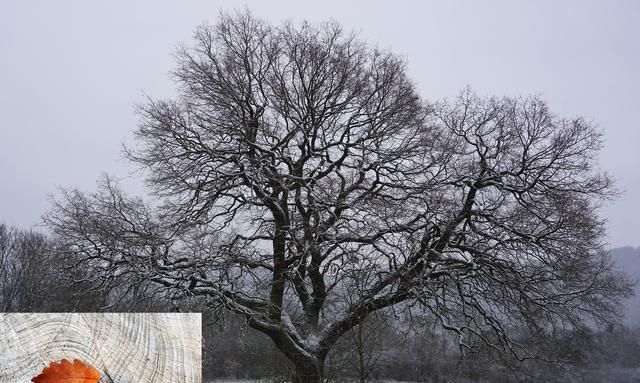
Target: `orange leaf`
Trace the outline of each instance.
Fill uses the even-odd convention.
[[[41,374],[31,379],[32,383],[97,383],[100,379],[100,374],[96,369],[89,365],[84,364],[82,361],[75,359],[73,363],[66,359],[64,359],[58,363],[53,362],[43,370]]]

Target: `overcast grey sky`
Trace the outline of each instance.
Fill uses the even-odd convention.
[[[131,142],[131,132],[135,127],[134,103],[143,101],[145,93],[156,98],[171,97],[175,89],[167,73],[174,68],[173,52],[179,43],[190,43],[194,27],[206,21],[214,23],[219,11],[247,7],[258,16],[276,22],[288,19],[317,21],[335,19],[349,29],[360,31],[363,39],[406,57],[411,75],[428,101],[454,96],[468,84],[481,95],[543,95],[557,115],[567,117],[583,116],[599,125],[605,132],[606,145],[601,158],[602,168],[614,175],[625,194],[601,212],[609,221],[610,246],[640,245],[636,220],[640,214],[640,54],[640,1],[367,1],[101,1],[2,1],[0,5],[0,222],[26,227],[37,224],[48,205],[47,196],[61,186],[92,190],[102,171],[113,174],[135,190],[140,184],[121,157],[121,142]]]

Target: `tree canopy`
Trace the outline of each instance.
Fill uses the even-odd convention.
[[[481,98],[468,89],[452,100],[426,102],[407,75],[405,61],[388,51],[372,48],[334,23],[272,25],[247,13],[222,14],[216,24],[197,28],[194,47],[180,49],[175,77],[180,95],[174,100],[150,100],[139,109],[138,146],[127,150],[127,156],[143,169],[157,202],[152,205],[128,196],[107,178],[93,194],[70,189],[58,198],[44,220],[68,245],[106,278],[127,274],[161,285],[173,293],[199,296],[245,317],[250,326],[267,334],[296,367],[299,381],[320,380],[326,355],[340,337],[376,310],[417,305],[430,312],[440,326],[459,335],[461,348],[471,347],[470,339],[478,340],[493,349],[523,358],[532,355],[514,339],[512,330],[523,327],[541,335],[556,326],[577,325],[586,320],[607,321],[614,313],[619,299],[629,294],[629,282],[613,270],[605,250],[605,221],[598,216],[598,205],[615,195],[610,179],[598,168],[597,155],[602,143],[600,131],[582,118],[565,119],[555,116],[541,98]]]

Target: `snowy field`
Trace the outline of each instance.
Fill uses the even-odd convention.
[[[280,382],[276,380],[262,379],[254,380],[244,379],[222,379],[218,380],[209,380],[203,383],[269,383]],[[395,380],[386,380],[376,381],[372,380],[371,382],[384,383],[414,383],[412,382],[406,382]]]
[[[636,383],[640,382],[640,368],[606,368],[604,369],[590,371],[586,370],[573,376],[567,377],[564,383]],[[265,379],[263,380],[211,380],[204,383],[267,383],[278,382]],[[448,381],[452,383],[491,383],[486,380],[480,380],[476,381],[463,379],[458,381]],[[382,381],[371,381],[381,383],[413,383],[407,382],[391,380],[384,380]],[[536,383],[542,383],[542,380],[532,380]]]
[[[258,380],[235,379],[231,379],[209,380],[203,383],[279,383],[282,381],[276,380],[271,380],[266,378]],[[371,380],[371,382],[380,383],[416,383],[414,382],[402,381],[392,380]],[[358,380],[353,380],[354,383]]]

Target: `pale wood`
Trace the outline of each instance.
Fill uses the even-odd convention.
[[[201,383],[201,351],[202,347],[201,326],[201,315],[196,313],[135,314],[131,313],[66,313],[62,314],[4,313],[0,315],[0,383],[27,383],[53,361],[80,359],[91,364],[102,372],[107,371],[115,383]]]

